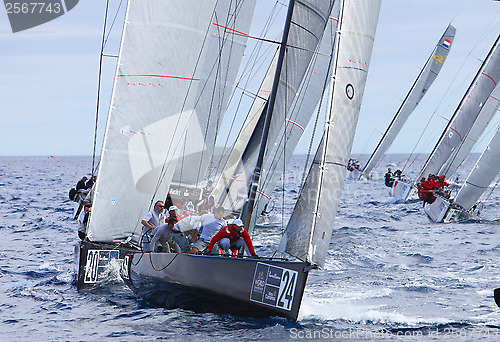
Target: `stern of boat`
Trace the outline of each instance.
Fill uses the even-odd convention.
[[[450,207],[450,203],[449,200],[441,196],[437,196],[434,202],[430,204],[428,203],[425,204],[424,209],[425,212],[432,221],[438,223],[442,222],[447,214]]]
[[[401,180],[395,180],[393,186],[391,190],[391,195],[397,199],[395,200],[402,201],[406,201],[409,195],[412,188],[412,185]]]

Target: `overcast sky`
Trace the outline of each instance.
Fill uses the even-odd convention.
[[[88,1],[82,1],[68,13],[52,21],[35,28],[12,34],[5,9],[0,9],[0,96],[1,102],[0,155],[92,155],[98,68],[104,10],[104,1]],[[405,127],[390,152],[405,153],[411,152],[433,112],[432,130],[426,134],[425,143],[416,152],[427,152],[431,150],[438,135],[453,112],[500,30],[500,2],[489,0],[445,0],[441,1],[419,0],[382,0],[382,4],[366,90],[353,151],[369,153],[385,129],[436,43],[450,22],[457,28],[457,35],[449,56],[438,78]],[[109,103],[114,71],[114,59],[107,59],[104,64],[100,133],[102,133]],[[110,38],[108,53],[116,53],[119,34],[118,29]],[[261,4],[257,9],[262,20],[271,0],[260,0]],[[299,153],[307,150],[307,143],[301,142]],[[114,9],[120,0],[113,0]]]

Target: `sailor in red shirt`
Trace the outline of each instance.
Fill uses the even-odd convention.
[[[225,253],[228,253],[231,244],[237,243],[235,244],[238,249],[245,245],[245,250],[247,254],[255,258],[258,258],[257,254],[256,254],[252,243],[249,235],[245,229],[243,222],[239,219],[235,219],[232,224],[228,225],[223,228],[212,238],[210,243],[205,252],[205,254],[209,254],[212,250],[216,242],[218,242]]]

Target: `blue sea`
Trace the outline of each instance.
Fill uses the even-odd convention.
[[[382,177],[388,166],[394,169],[406,163],[408,155],[387,155],[376,171],[376,179],[371,181],[346,180],[325,269],[311,271],[297,323],[274,317],[262,320],[151,307],[136,296],[120,279],[117,272],[104,286],[85,292],[76,292],[74,250],[77,239],[77,225],[71,218],[74,205],[68,198],[68,191],[84,175],[89,175],[91,157],[0,157],[0,330],[4,341],[134,341],[157,340],[186,341],[274,341],[309,340],[360,341],[427,341],[446,340],[469,341],[500,341],[500,310],[493,301],[493,289],[500,287],[500,270],[498,266],[500,255],[500,191],[496,190],[490,195],[482,213],[484,220],[455,224],[432,224],[425,215],[421,203],[395,203],[383,183]],[[282,226],[281,221],[288,219],[297,195],[306,156],[295,156],[287,176],[287,183],[276,188],[274,193],[285,202],[276,204],[275,209],[284,208],[284,213],[275,215],[275,223],[260,227],[253,239],[259,254],[267,255],[277,243]],[[425,160],[421,156],[404,171],[412,178]],[[462,169],[461,178],[465,178],[475,160],[468,160]]]

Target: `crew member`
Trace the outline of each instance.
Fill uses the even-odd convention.
[[[144,252],[150,252],[151,250],[150,248],[152,237],[154,234],[154,229],[164,222],[165,218],[163,212],[165,207],[164,202],[160,200],[155,203],[153,210],[149,211],[144,217],[141,222],[143,226],[141,236],[142,247]]]
[[[252,242],[248,233],[244,228],[243,222],[239,219],[235,219],[232,224],[228,225],[220,230],[211,240],[209,245],[203,254],[210,254],[215,244],[215,243],[219,242],[219,244],[224,251],[224,254],[229,254],[229,250],[232,246],[239,250],[243,245],[245,248],[245,252],[255,258],[259,258],[255,252]]]
[[[203,252],[208,246],[212,238],[219,230],[227,225],[227,224],[223,217],[224,215],[224,208],[221,206],[215,209],[213,214],[205,214],[195,219],[195,223],[200,222],[202,227],[196,227],[193,231],[192,235],[193,241],[193,245],[187,253],[194,254],[194,253]],[[198,239],[199,233],[200,235]]]
[[[393,186],[394,180],[392,177],[392,173],[391,168],[388,168],[388,172],[385,175],[385,184],[387,187],[391,187]]]

